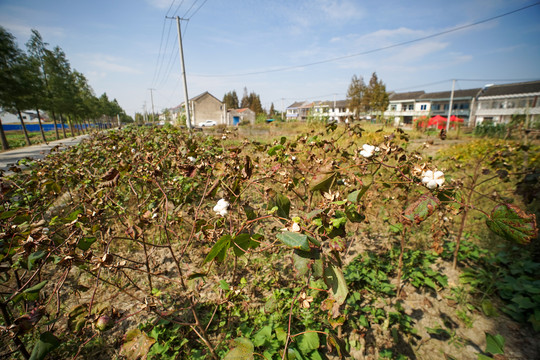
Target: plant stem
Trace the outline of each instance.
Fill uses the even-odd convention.
[[[13,338],[13,340],[15,344],[25,359],[29,359],[30,355],[21,339],[16,334]],[[7,326],[11,326],[12,322],[7,309],[7,305],[4,303],[0,303],[0,310],[2,313],[5,322]]]
[[[403,257],[405,246],[406,227],[404,227],[402,232],[402,236],[400,240],[400,248],[401,246],[400,253],[398,267],[397,290],[396,297],[399,297],[401,292],[401,281],[403,262]]]

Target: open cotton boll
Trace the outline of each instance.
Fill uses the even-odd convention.
[[[224,199],[220,199],[216,205],[214,206],[213,211],[222,216],[226,216],[228,214],[228,210],[227,210],[230,204]]]

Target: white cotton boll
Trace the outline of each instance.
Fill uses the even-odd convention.
[[[422,183],[429,189],[434,189],[438,187],[443,185],[445,180],[444,178],[444,174],[442,171],[438,171],[434,172],[430,170],[429,170],[422,172]]]
[[[291,227],[291,232],[300,232],[301,230],[301,229],[298,223],[293,223]]]
[[[196,161],[196,158],[189,156],[188,159],[189,161],[194,162]]]
[[[222,216],[226,216],[228,213],[228,211],[227,210],[230,204],[224,199],[220,199],[216,205],[214,206],[213,211]]]
[[[360,155],[361,155],[366,158],[369,158],[373,156],[376,149],[376,147],[368,144],[365,144],[361,147],[364,149],[360,151]]]

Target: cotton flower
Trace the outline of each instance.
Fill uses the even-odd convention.
[[[444,177],[444,173],[441,171],[436,171],[434,172],[430,170],[429,170],[422,172],[422,183],[429,189],[434,189],[438,187],[438,186],[442,186],[445,181]]]
[[[361,147],[364,149],[360,151],[360,153],[363,157],[368,158],[372,157],[376,151],[377,152],[381,150],[377,147],[372,145],[366,144],[365,144]]]
[[[188,159],[189,161],[194,162],[196,161],[196,158],[189,156]]]
[[[135,154],[136,150],[137,149],[132,148],[131,151],[132,154]]]
[[[300,232],[301,230],[301,229],[299,225],[299,224],[294,222],[291,227],[291,232]]]
[[[227,210],[230,204],[224,199],[220,199],[216,205],[214,206],[213,211],[222,216],[226,216],[228,212]]]

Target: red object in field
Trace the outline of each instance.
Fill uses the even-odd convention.
[[[441,129],[445,128],[446,120],[448,120],[444,117],[440,115],[436,115],[429,119],[428,126],[437,125],[438,130],[439,129]]]

